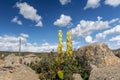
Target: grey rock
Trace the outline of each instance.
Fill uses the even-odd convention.
[[[94,68],[91,72],[89,79],[90,80],[120,80],[120,62],[119,64],[111,65],[113,66],[108,66],[101,68]]]
[[[14,55],[16,54],[11,54],[7,56],[4,58],[4,59],[6,66],[7,66],[20,65],[20,59],[21,57]]]
[[[79,61],[83,62],[85,65],[85,66],[88,65],[95,65],[97,67],[103,67],[107,66],[114,65],[120,62],[120,59],[114,55],[114,54],[105,43],[93,43],[95,44],[91,44],[87,46],[82,47],[78,49],[76,55],[78,59],[81,59]]]
[[[15,67],[11,66],[8,66],[0,67],[0,80],[39,80],[38,77],[38,76],[33,70],[28,67],[24,65],[20,65],[18,66],[13,66]]]
[[[73,74],[73,80],[83,80],[80,74]]]
[[[41,61],[43,59],[41,58],[40,58],[33,54],[29,54],[29,55],[24,56],[22,60],[22,63],[25,64],[29,64],[34,63],[34,64]]]

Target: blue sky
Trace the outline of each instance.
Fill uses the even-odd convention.
[[[19,43],[18,42],[20,37],[22,40],[22,51],[39,52],[50,51],[53,49],[57,50],[58,36],[57,38],[58,32],[60,28],[63,32],[63,37],[64,49],[62,50],[65,50],[65,46],[66,34],[67,31],[71,31],[73,36],[73,48],[77,48],[91,43],[100,42],[104,42],[108,44],[110,48],[115,49],[120,48],[120,0],[1,0],[0,5],[0,19],[1,17],[0,25],[1,29],[0,30],[0,50],[3,51],[18,51],[18,47]]]

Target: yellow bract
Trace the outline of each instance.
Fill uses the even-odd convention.
[[[62,51],[63,46],[62,39],[62,30],[59,30],[58,33],[58,42],[59,40],[58,45],[58,53],[60,54],[64,53]]]
[[[64,79],[64,76],[63,71],[59,70],[61,71],[58,71],[58,76],[60,79]]]
[[[69,30],[66,34],[66,38],[67,38],[66,42],[67,48],[66,50],[67,56],[72,56],[72,34]]]

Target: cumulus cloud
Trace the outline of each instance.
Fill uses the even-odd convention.
[[[115,7],[119,6],[120,4],[120,0],[105,0],[105,4],[108,5]]]
[[[40,21],[34,26],[39,26],[37,27],[42,26],[43,26],[42,22]]]
[[[17,36],[4,35],[2,36],[0,36],[0,51],[18,51],[19,40],[21,37],[22,42],[26,42],[28,40],[26,38],[22,36],[19,36],[15,37]],[[24,33],[24,35],[25,35],[25,34]]]
[[[0,36],[0,51],[19,51],[19,40],[20,38],[22,42],[21,47],[21,51],[24,52],[50,52],[53,48],[55,52],[56,50],[57,52],[57,48],[58,44],[56,43],[51,43],[53,44],[46,42],[46,41],[40,44],[35,43],[37,42],[32,43],[28,42],[29,35],[24,33],[20,33],[20,35],[16,36],[6,35]],[[73,44],[73,48],[80,43],[78,42],[73,40],[72,42]],[[63,42],[64,47],[63,49],[65,52],[66,48],[66,42]]]
[[[109,39],[108,44],[111,49],[116,49],[120,48],[120,35],[118,35]]]
[[[36,22],[37,23],[36,26],[40,26],[41,28],[42,24],[42,20],[41,22],[42,18],[41,16],[37,14],[37,10],[32,6],[31,6],[25,2],[22,3],[18,2],[20,3],[16,3],[16,6],[19,10],[19,14],[20,14],[26,19],[28,19]]]
[[[84,10],[88,9],[89,8],[96,8],[100,6],[100,0],[88,0],[86,6],[85,5]]]
[[[110,39],[109,40],[109,41],[113,41],[120,42],[120,35],[119,35],[115,37],[113,37]]]
[[[56,52],[57,48],[57,44],[50,44],[46,42],[44,43],[43,43],[39,45],[36,43],[37,44],[32,43],[34,44],[30,43],[26,43],[26,45],[22,45],[22,51],[31,52],[50,52],[53,48]]]
[[[103,18],[98,16],[97,19],[99,20],[95,21],[83,20],[80,21],[80,22],[76,27],[70,30],[72,33],[73,37],[85,37],[91,35],[94,31],[101,30],[105,29],[110,27],[110,24],[117,22],[119,19],[113,19],[109,21],[104,21],[100,20]]]
[[[16,23],[19,25],[22,25],[22,23],[19,19],[18,21],[18,17],[16,16],[10,21]]]
[[[22,41],[21,49],[23,49],[20,51],[25,52],[49,52],[53,49],[57,50],[57,44],[50,44],[46,42],[43,43],[38,45],[37,43],[29,43],[27,39],[29,36],[30,35],[22,33],[18,36],[5,35],[1,36],[0,37],[0,51],[19,51],[19,39],[23,40]]]
[[[25,38],[28,38],[29,36],[29,35],[24,33],[20,33],[20,37],[21,36]]]
[[[77,45],[81,42],[78,42],[74,40],[72,42],[73,46]]]
[[[105,31],[104,31],[101,33],[96,34],[96,40],[104,39],[107,35],[120,33],[120,25],[118,25],[114,27]]]
[[[59,0],[61,4],[61,5],[65,5],[71,2],[71,0]]]
[[[65,27],[70,25],[72,20],[73,19],[69,16],[62,14],[61,14],[60,18],[55,21],[54,24],[55,25],[61,27]]]
[[[88,43],[92,43],[92,36],[87,36],[86,38],[85,36],[85,41]]]

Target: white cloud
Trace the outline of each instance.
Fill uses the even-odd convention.
[[[38,27],[39,25],[41,28],[42,24],[42,20],[41,22],[42,17],[41,16],[37,14],[37,10],[32,6],[31,6],[25,2],[23,3],[16,3],[16,7],[19,8],[19,14],[20,14],[25,18],[36,22]]]
[[[85,36],[85,41],[88,43],[92,43],[92,36],[87,36],[86,38]]]
[[[34,26],[43,26],[42,22],[40,21]]]
[[[22,45],[22,51],[31,52],[48,52],[52,51],[53,48],[56,52],[57,48],[57,44],[50,44],[46,42],[44,43],[40,45],[39,46],[36,42],[36,44],[32,43],[34,44],[28,43],[25,44],[27,45]]]
[[[100,6],[100,0],[88,0],[86,6],[84,8],[85,10],[89,8],[96,8]]]
[[[100,40],[105,38],[107,35],[120,33],[120,25],[118,25],[114,27],[101,33],[96,34],[96,40]]]
[[[73,40],[72,42],[73,46],[77,45],[81,42],[79,42]]]
[[[120,4],[120,0],[105,0],[105,4],[108,5],[115,7],[119,6]]]
[[[18,37],[14,36],[4,35],[5,36],[0,36],[0,51],[18,51],[19,40],[21,37],[22,42],[26,42],[28,40],[26,38],[21,36],[16,36]]]
[[[29,43],[27,39],[29,36],[28,34],[21,33],[20,36],[14,36],[6,35],[0,36],[0,51],[19,51],[19,41],[20,37],[22,41],[21,50],[23,52],[27,52],[25,51],[30,52],[49,52],[53,49],[57,50],[57,44],[50,44],[46,42],[43,43],[39,45],[36,43]]]
[[[110,39],[108,40],[111,41],[115,42],[113,41],[120,42],[120,35],[119,35],[115,37],[113,37]]]
[[[54,25],[61,27],[65,27],[70,25],[72,20],[73,19],[69,16],[62,14],[61,13],[60,19],[57,19],[54,23]]]
[[[20,33],[20,37],[21,36],[25,38],[28,38],[30,36],[28,34]]]
[[[116,35],[118,36],[113,37],[107,41],[107,43],[111,49],[119,49],[120,47],[120,35]]]
[[[63,5],[67,4],[71,2],[71,0],[59,0],[62,5]]]
[[[116,19],[113,19],[109,22],[112,23],[117,22],[118,21],[119,23],[120,19],[118,18],[114,18]]]
[[[56,43],[51,43],[53,44],[46,42],[46,41],[40,44],[35,43],[37,42],[32,43],[28,42],[29,35],[28,34],[20,33],[20,35],[19,36],[15,36],[7,35],[0,36],[0,51],[19,51],[19,41],[20,37],[22,41],[21,47],[21,51],[24,52],[49,52],[53,50],[54,48],[54,51],[57,51],[57,48],[58,44]],[[79,44],[79,42],[73,40],[72,42],[73,44],[73,48]],[[67,50],[66,49],[66,42],[63,42],[63,51]]]
[[[98,16],[97,18],[99,19],[96,21],[82,20],[80,22],[75,28],[71,29],[73,37],[85,37],[90,35],[94,32],[92,31],[101,30],[111,27],[110,26],[110,24],[114,23],[120,19],[113,19],[109,21],[104,21],[100,20],[103,18]]]
[[[18,21],[18,17],[16,15],[11,21],[18,24],[18,25],[22,25],[22,23],[19,19]]]

